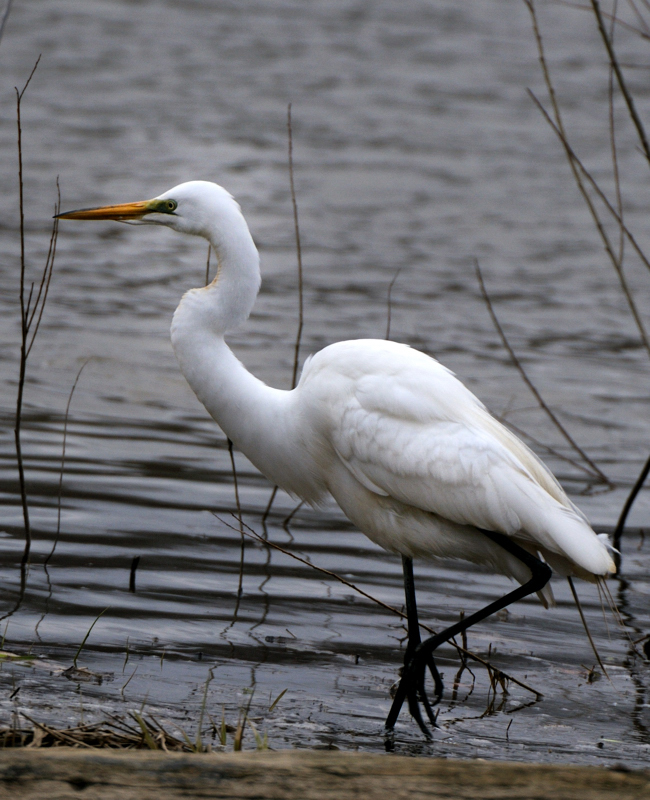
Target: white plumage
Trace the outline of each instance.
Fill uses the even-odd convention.
[[[211,243],[218,261],[217,277],[208,287],[187,291],[174,314],[171,340],[183,374],[201,402],[237,447],[275,484],[310,503],[318,503],[330,494],[359,529],[383,548],[407,557],[454,558],[481,564],[525,583],[531,574],[525,565],[479,529],[505,534],[535,556],[540,554],[557,573],[591,579],[616,571],[604,537],[597,536],[545,466],[528,447],[490,415],[482,403],[439,362],[404,345],[381,340],[344,341],[325,348],[306,362],[298,386],[290,392],[270,388],[249,373],[224,342],[225,333],[248,318],[260,285],[259,256],[239,207],[223,187],[199,180],[180,185],[150,201],[72,212],[60,216],[71,219],[119,219],[164,225],[181,232],[204,237]],[[547,585],[542,593],[547,602],[553,598]]]
[[[526,571],[520,562],[478,532],[479,528],[507,534],[532,552],[540,552],[556,571],[589,579],[615,571],[608,549],[536,455],[488,412],[482,403],[447,369],[432,358],[405,345],[382,340],[353,340],[330,345],[306,361],[297,388],[286,392],[268,387],[249,373],[225,344],[224,334],[248,318],[260,285],[259,256],[240,208],[228,192],[214,183],[192,180],[148,201],[61,214],[68,219],[121,219],[162,225],[209,240],[218,260],[217,276],[209,286],[187,292],[176,309],[172,325],[172,342],[180,367],[195,393],[234,444],[275,484],[310,503],[319,503],[329,492],[347,515],[366,535],[388,550],[408,556],[457,558],[481,564],[521,580]]]

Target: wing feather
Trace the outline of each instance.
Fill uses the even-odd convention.
[[[480,401],[442,365],[422,353],[389,342],[373,342],[370,349],[364,341],[331,346],[320,353],[335,350],[325,364],[317,355],[310,366],[316,376],[328,378],[321,386],[328,410],[329,438],[339,459],[356,479],[369,490],[458,523],[515,535],[567,558],[597,575],[612,570],[610,555],[546,467],[521,441],[491,416]]]

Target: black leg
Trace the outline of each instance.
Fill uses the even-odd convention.
[[[409,709],[419,726],[427,736],[431,736],[423,721],[418,706],[418,699],[422,702],[431,720],[430,704],[424,690],[424,677],[426,666],[430,669],[433,662],[433,652],[442,644],[470,627],[514,602],[542,589],[546,585],[552,574],[550,567],[517,544],[506,535],[490,531],[482,530],[483,534],[524,563],[532,573],[529,581],[477,612],[463,619],[441,632],[418,644],[412,652],[409,644],[407,655],[413,652],[410,661],[405,665],[400,683],[387,718],[385,728],[387,734],[391,734],[404,701],[408,699]],[[407,594],[407,614],[409,614],[409,640],[412,626],[409,605],[411,601],[417,621],[413,582],[412,563],[410,559],[403,559],[405,583],[405,590]],[[409,595],[406,561],[410,562],[410,590],[414,594],[410,602]],[[436,703],[442,694],[442,681],[435,683]],[[432,675],[440,677],[433,663]],[[419,642],[419,628],[416,638]]]
[[[435,727],[435,717],[424,686],[427,666],[434,681],[436,699],[433,704],[437,704],[442,696],[443,684],[433,657],[430,654],[421,661],[416,680],[407,688],[406,697],[412,715],[426,736],[430,736],[429,732],[421,717],[419,702],[423,705],[430,723]],[[403,673],[407,670],[421,642],[413,572],[413,563],[410,557],[403,556],[402,560],[408,629],[408,642],[405,656]]]

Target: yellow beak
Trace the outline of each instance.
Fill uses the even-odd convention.
[[[57,219],[88,220],[129,220],[140,219],[147,214],[156,211],[154,200],[148,200],[94,208],[74,210],[56,215]]]

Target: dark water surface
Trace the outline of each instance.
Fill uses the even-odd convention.
[[[60,175],[64,209],[151,197],[188,178],[216,179],[238,196],[261,252],[264,283],[253,317],[232,342],[249,369],[275,386],[289,386],[297,310],[295,256],[286,160],[286,105],[293,102],[296,175],[305,264],[305,355],[340,338],[386,335],[388,285],[401,267],[393,292],[391,335],[441,358],[497,413],[557,453],[537,448],[600,531],[612,527],[650,443],[648,359],[555,140],[524,90],[543,91],[527,9],[516,0],[282,2],[45,1],[15,4],[0,49],[0,173],[3,181],[0,388],[2,393],[0,617],[12,610],[17,594],[22,541],[12,427],[18,353],[16,165],[13,85],[22,85],[38,53],[43,57],[23,105],[28,257],[35,266],[46,249],[56,175]],[[41,332],[29,362],[24,443],[35,540],[27,593],[20,610],[3,621],[4,649],[38,659],[1,664],[2,725],[20,712],[61,725],[143,707],[194,736],[207,678],[207,715],[234,725],[245,706],[272,747],[323,746],[377,750],[406,635],[398,617],[289,556],[252,542],[246,544],[242,597],[235,617],[240,558],[231,467],[223,436],[196,401],[177,369],[168,339],[169,320],[182,291],[203,283],[206,244],[157,229],[66,223],[61,229],[56,269]],[[491,690],[485,668],[470,664],[452,698],[459,661],[451,646],[440,652],[447,688],[433,745],[426,745],[405,712],[398,725],[398,752],[646,766],[650,756],[649,669],[641,647],[649,630],[650,556],[643,535],[650,504],[643,491],[624,542],[622,576],[609,582],[627,628],[602,613],[595,587],[579,585],[585,611],[610,679],[588,680],[594,660],[566,584],[555,581],[558,608],[547,612],[532,599],[470,631],[468,647],[544,695],[542,699],[512,683],[507,697]],[[540,17],[573,141],[606,188],[611,187],[605,59],[590,16],[543,2]],[[400,563],[355,532],[336,509],[300,510],[285,529],[293,501],[280,494],[268,523],[268,538],[398,608],[402,603]],[[460,565],[416,565],[422,620],[438,628],[506,591],[507,581]],[[579,443],[617,485],[605,492],[560,457],[570,451],[540,410],[505,356],[478,291],[472,262],[479,257],[499,315],[532,378]],[[620,158],[627,218],[642,245],[648,243],[648,175],[619,108]],[[244,518],[258,533],[271,488],[238,453],[237,465]],[[46,574],[42,564],[56,538],[63,413],[76,372],[90,356],[71,404],[59,539]],[[62,677],[91,623],[104,608],[77,662],[104,676],[101,686]],[[630,257],[625,266],[644,318],[650,303],[648,274]],[[621,58],[642,67],[648,59],[642,39],[620,33]],[[628,71],[642,115],[649,111],[646,68]],[[137,593],[129,592],[129,566],[138,555]]]

